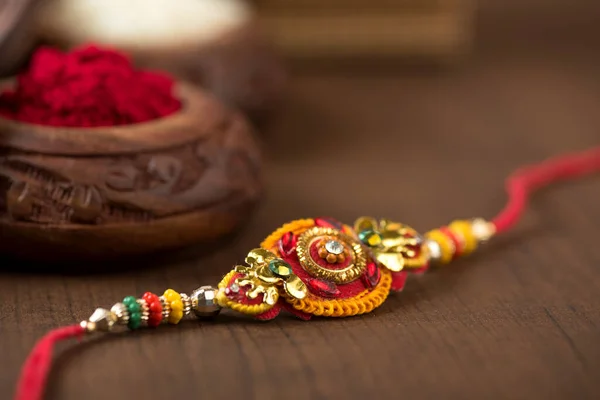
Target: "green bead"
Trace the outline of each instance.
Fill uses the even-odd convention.
[[[127,296],[129,297],[124,298],[123,303],[126,306],[129,313],[136,312],[140,313],[141,309],[139,303],[138,303],[136,298],[132,296]]]
[[[139,328],[141,324],[141,309],[140,305],[137,300],[134,296],[128,296],[123,299],[123,303],[126,307],[129,315],[128,327],[133,330]]]
[[[128,328],[132,330],[137,329],[140,327],[142,318],[141,317],[141,313],[139,312],[130,312],[129,315]]]
[[[272,260],[269,264],[269,268],[274,275],[281,277],[287,277],[291,275],[292,274],[292,270],[289,264],[282,260],[276,259],[277,260]]]
[[[140,303],[135,302],[128,306],[128,311],[131,313],[140,313],[141,311],[141,306],[138,304]]]
[[[128,296],[123,299],[123,304],[124,304],[129,307],[129,305],[136,303],[137,303],[136,298],[133,296]]]

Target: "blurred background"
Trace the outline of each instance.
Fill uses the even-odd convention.
[[[558,0],[375,0],[371,1],[313,0],[184,0],[174,5],[164,0],[119,2],[115,1],[97,2],[89,0],[1,0],[0,5],[0,73],[6,76],[14,73],[26,63],[34,45],[47,44],[67,48],[90,42],[119,47],[134,55],[139,63],[153,65],[184,74],[189,79],[203,80],[199,75],[206,74],[207,65],[189,60],[203,48],[225,48],[237,41],[237,59],[229,54],[229,60],[243,60],[244,67],[252,69],[254,76],[248,80],[262,80],[263,87],[281,79],[265,66],[273,55],[265,55],[264,48],[273,44],[275,53],[299,65],[301,60],[314,67],[316,61],[351,61],[372,66],[391,59],[448,66],[467,65],[488,56],[525,58],[575,55],[593,57],[598,44],[597,24],[600,6],[594,0],[576,0],[567,2]],[[178,55],[171,63],[158,63],[155,59],[166,55]],[[239,71],[230,72],[221,64],[222,74],[241,75]],[[248,61],[249,56],[238,53],[254,51],[254,61]]]

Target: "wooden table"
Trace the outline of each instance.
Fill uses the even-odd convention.
[[[518,229],[493,242],[476,255],[418,279],[411,279],[404,293],[393,296],[373,314],[342,320],[318,319],[307,323],[283,316],[269,323],[257,323],[225,313],[215,323],[190,321],[177,327],[108,336],[60,346],[47,391],[48,399],[315,399],[360,398],[385,399],[600,399],[600,180],[593,178],[544,190],[535,200]],[[392,66],[301,69],[295,73],[288,102],[266,134],[267,192],[260,208],[245,228],[217,249],[189,258],[164,258],[135,270],[93,275],[68,276],[0,273],[0,398],[10,398],[20,366],[35,341],[50,328],[87,318],[96,306],[109,306],[124,296],[171,287],[189,292],[200,284],[212,284],[275,227],[294,218],[328,214],[348,222],[365,213],[404,221],[422,231],[459,217],[492,216],[505,202],[502,179],[517,166],[563,152],[587,148],[600,143],[600,57],[576,46],[567,45],[533,52],[482,47],[467,66],[454,72],[398,71]]]

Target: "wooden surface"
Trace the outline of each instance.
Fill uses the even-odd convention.
[[[60,346],[48,389],[48,399],[335,399],[350,398],[401,399],[596,399],[600,397],[600,224],[600,179],[592,178],[542,191],[517,230],[493,242],[475,256],[418,279],[410,280],[404,293],[393,296],[373,314],[350,319],[304,322],[284,317],[268,323],[257,323],[225,313],[215,323],[189,321],[177,327],[112,336]],[[541,27],[529,36],[542,39],[537,45],[518,37],[509,43],[483,26],[478,54],[470,64],[455,72],[397,71],[395,67],[324,68],[296,71],[288,102],[280,118],[269,128],[270,141],[266,145],[268,191],[259,210],[247,226],[223,245],[193,256],[140,261],[138,270],[90,276],[60,276],[5,273],[0,274],[0,397],[9,399],[21,364],[37,338],[50,328],[86,318],[96,306],[107,306],[127,295],[162,290],[167,286],[189,292],[200,284],[213,283],[275,227],[289,219],[327,214],[349,222],[362,213],[385,216],[411,224],[421,231],[458,217],[491,216],[504,204],[503,178],[517,166],[563,152],[587,148],[600,143],[600,78],[600,57],[590,50],[592,25],[562,23],[576,14],[558,13],[549,27],[581,26],[582,38],[569,41],[555,29],[551,40]],[[589,8],[578,22],[590,20]],[[522,32],[532,32],[532,26],[524,23]]]

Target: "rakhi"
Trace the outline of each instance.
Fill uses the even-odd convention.
[[[370,312],[382,304],[391,292],[402,291],[410,274],[423,274],[433,266],[447,264],[458,257],[468,255],[493,236],[508,231],[518,221],[532,192],[552,182],[574,178],[600,170],[600,146],[587,151],[564,156],[520,169],[507,179],[508,203],[494,219],[459,220],[421,235],[406,224],[363,216],[350,226],[330,218],[301,219],[287,223],[268,236],[259,247],[248,252],[243,265],[235,266],[216,287],[202,286],[187,295],[168,288],[162,295],[146,292],[139,298],[128,296],[108,309],[98,308],[86,321],[51,331],[37,343],[23,367],[15,399],[20,400],[38,400],[42,398],[55,342],[96,332],[108,332],[120,325],[135,331],[145,325],[152,328],[164,323],[177,324],[186,316],[192,313],[201,318],[214,317],[224,308],[265,320],[274,319],[284,310],[306,321],[313,317],[347,317]]]

